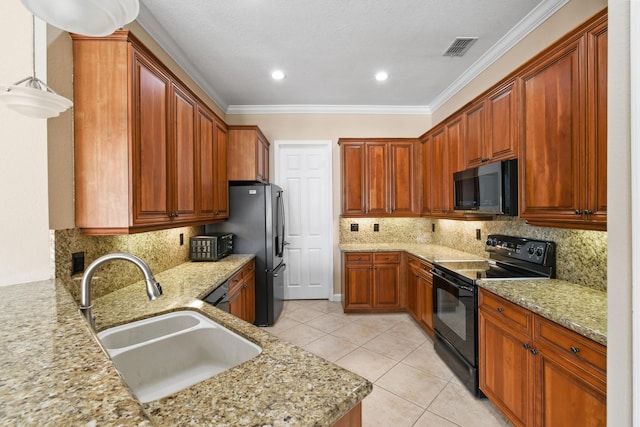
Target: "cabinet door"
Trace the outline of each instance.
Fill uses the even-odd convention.
[[[516,332],[504,323],[499,321],[482,309],[479,312],[479,387],[491,401],[505,414],[514,425],[521,426],[532,425],[533,413],[532,397],[533,393],[533,383],[531,355],[529,350],[530,342],[527,337]]]
[[[366,210],[367,214],[388,214],[388,196],[389,192],[388,187],[388,164],[387,166],[388,157],[387,152],[388,148],[388,144],[383,142],[368,142],[364,144],[366,149],[365,178]]]
[[[431,186],[431,201],[432,207],[431,212],[435,215],[441,215],[447,212],[448,208],[448,195],[451,185],[447,179],[449,172],[450,164],[446,161],[449,157],[446,135],[446,127],[442,126],[431,134],[432,155],[431,170],[432,185]]]
[[[536,418],[535,426],[567,426],[571,425],[580,426],[606,426],[606,386],[602,383],[600,387],[589,380],[589,375],[555,355],[551,350],[543,346],[538,346],[538,353],[535,357],[537,377],[536,382],[537,395],[535,400],[539,406],[535,410]]]
[[[421,164],[422,192],[421,215],[431,215],[433,207],[432,196],[433,190],[432,192],[433,183],[432,185],[433,165],[433,146],[431,137],[428,135],[421,139],[421,157],[422,161]]]
[[[579,100],[583,99],[580,66],[583,43],[581,38],[562,49],[555,52],[525,72],[522,77],[522,93],[523,128],[519,162],[521,206],[520,217],[529,220],[576,221],[581,214],[585,188],[581,176],[580,154],[582,138],[580,124],[584,104]]]
[[[161,70],[140,54],[134,52],[133,59],[133,96],[134,108],[136,112],[134,126],[134,159],[133,176],[134,198],[133,221],[134,225],[145,225],[169,222],[171,213],[168,163],[169,159],[168,140],[168,101],[171,84],[169,79]]]
[[[488,95],[486,107],[487,111],[487,135],[485,157],[493,161],[515,158],[517,156],[518,138],[517,134],[518,126],[517,99],[516,80],[511,80],[504,85],[499,87]]]
[[[418,288],[418,284],[419,276],[414,265],[412,265],[412,261],[410,261],[410,266],[408,270],[407,279],[407,291],[406,295],[407,301],[407,309],[410,315],[418,322],[420,321],[419,316],[419,303],[420,299]]]
[[[589,191],[586,206],[586,219],[590,222],[606,226],[607,210],[607,75],[608,38],[607,22],[605,21],[587,34],[588,42],[587,100],[587,149],[586,154],[587,160],[586,173],[587,187]]]
[[[433,286],[431,277],[425,277],[424,275],[420,275],[417,282],[419,303],[418,308],[419,318],[419,322],[426,331],[433,337]]]
[[[448,217],[462,216],[462,213],[454,210],[454,200],[453,173],[464,170],[464,124],[462,115],[460,115],[447,122],[447,129],[446,136],[449,158],[449,170],[445,177],[444,187],[446,191],[445,195],[445,211]]]
[[[197,108],[195,100],[182,89],[174,85],[171,96],[172,114],[173,145],[170,157],[173,161],[172,198],[173,208],[171,213],[174,217],[174,222],[193,221],[196,217],[196,189],[197,185],[196,172],[196,134],[195,121]]]
[[[400,308],[400,268],[398,264],[375,264],[374,267],[373,293],[374,299],[373,305],[377,308]]]
[[[213,191],[214,214],[217,219],[227,218],[229,215],[229,193],[227,173],[227,163],[228,135],[227,130],[221,123],[216,120],[215,123],[214,166],[214,193]]]
[[[389,174],[390,180],[390,200],[389,213],[398,215],[408,216],[417,214],[415,199],[414,170],[414,156],[415,144],[412,142],[393,142],[389,144],[390,170]]]
[[[486,147],[487,146],[486,129],[486,116],[485,99],[484,99],[471,106],[464,114],[466,133],[465,156],[465,162],[466,168],[476,167],[489,160]]]
[[[214,120],[208,112],[202,108],[198,108],[197,121],[196,119],[198,134],[197,140],[199,145],[200,183],[199,210],[199,216],[202,218],[209,218],[213,219],[215,216],[215,192],[217,184],[215,177],[216,168],[215,137],[214,129],[215,127]]]
[[[255,321],[256,310],[255,309],[255,265],[252,263],[246,270],[244,276],[244,303],[245,307],[244,309],[245,315],[244,320],[250,323],[254,323]]]
[[[345,292],[345,309],[354,308],[371,308],[373,304],[372,285],[372,267],[369,263],[362,265],[346,265],[344,274]]]
[[[363,142],[355,143],[351,142],[347,143],[341,143],[342,163],[342,213],[345,215],[360,215],[365,213],[365,195],[364,191],[365,181],[365,147]]]

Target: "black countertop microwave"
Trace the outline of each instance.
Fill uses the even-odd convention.
[[[501,215],[516,216],[518,212],[518,178],[517,159],[513,159],[484,165],[454,173],[454,210],[467,211],[471,213],[484,213],[494,215]]]

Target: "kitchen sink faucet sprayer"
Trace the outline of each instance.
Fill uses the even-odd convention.
[[[142,272],[145,278],[147,295],[151,301],[158,299],[162,294],[162,289],[160,285],[156,280],[149,266],[140,258],[134,255],[127,253],[112,253],[100,257],[91,263],[82,276],[81,285],[81,301],[80,310],[89,322],[93,329],[95,329],[95,319],[92,315],[91,290],[91,280],[96,269],[106,262],[117,259],[125,260],[130,262],[137,266]]]

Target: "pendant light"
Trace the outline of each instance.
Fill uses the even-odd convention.
[[[34,14],[48,23],[65,31],[94,37],[110,35],[117,29],[134,20],[139,12],[139,0],[21,0],[24,6]]]
[[[10,86],[6,86],[0,85],[0,100],[4,101],[9,108],[21,114],[34,118],[46,118],[55,117],[72,106],[72,101],[59,95],[41,80],[36,77],[35,68],[35,17],[32,17],[32,33],[33,37],[32,46],[32,59],[33,71],[32,76],[23,79]],[[23,82],[25,86],[18,86],[22,84]]]

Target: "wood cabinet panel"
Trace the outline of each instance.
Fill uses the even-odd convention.
[[[517,90],[516,85],[519,80],[513,79],[493,90],[486,98],[487,118],[487,140],[486,144],[487,150],[485,157],[492,161],[511,159],[516,157],[518,152],[518,127],[519,119],[518,115]]]
[[[433,203],[432,199],[434,186],[432,177],[434,173],[433,146],[430,134],[424,134],[420,140],[421,162],[421,192],[422,198],[420,211],[423,216],[431,215],[433,208]]]
[[[391,142],[389,146],[390,170],[389,176],[390,188],[390,212],[394,215],[404,215],[411,216],[415,215],[418,210],[417,196],[415,190],[415,180],[416,174],[414,166],[415,158],[415,142]]]
[[[147,222],[168,222],[171,209],[169,202],[168,136],[167,107],[171,82],[165,74],[142,55],[134,53],[134,91],[133,100],[137,113],[134,128],[134,186],[135,196],[134,225],[143,225]]]
[[[402,305],[403,297],[401,267],[402,263],[400,252],[377,252],[371,253],[357,252],[353,253],[347,252],[342,255],[343,271],[342,291],[343,295],[343,307],[345,312],[370,312],[399,311],[403,309]]]
[[[429,263],[409,255],[408,261],[407,284],[407,308],[414,319],[429,335],[433,337],[433,304],[432,265]]]
[[[562,425],[579,425],[606,426],[606,348],[557,324],[519,307],[513,310],[498,311],[494,307],[508,307],[511,303],[481,288],[479,295],[479,365],[480,388],[515,425],[555,426]],[[523,321],[520,311],[532,319],[532,329],[523,328],[530,321]]]
[[[255,323],[255,261],[253,260],[229,279],[229,313],[250,323]]]
[[[379,308],[400,308],[400,266],[397,264],[375,263],[374,266],[374,279],[373,283],[374,287],[373,293],[374,297],[374,307]]]
[[[365,188],[365,146],[363,142],[357,143],[341,144],[342,208],[343,215],[360,215],[366,212],[364,188]]]
[[[372,285],[373,273],[371,265],[347,265],[344,270],[345,294],[344,309],[363,308],[371,308],[373,305]]]
[[[228,179],[228,181],[255,181],[269,183],[269,148],[270,144],[262,132],[257,126],[243,125],[228,126]]]
[[[227,165],[228,137],[228,132],[225,124],[216,119],[215,126],[214,174],[215,183],[213,188],[214,192],[214,214],[217,219],[221,219],[228,218],[229,214],[229,193]]]
[[[172,156],[175,160],[174,167],[175,179],[170,182],[175,182],[175,187],[172,192],[175,196],[175,205],[173,211],[176,221],[192,221],[196,216],[196,190],[197,184],[196,179],[196,145],[195,116],[197,109],[196,101],[184,91],[174,85],[172,93],[173,124],[173,139],[174,143]]]
[[[432,155],[431,172],[432,170],[431,179],[431,213],[434,215],[441,215],[446,213],[449,208],[449,192],[451,188],[451,184],[447,178],[449,174],[450,163],[443,159],[449,159],[448,147],[446,137],[446,127],[437,128],[431,135]]]
[[[477,102],[464,112],[466,133],[465,162],[467,168],[474,167],[479,165],[489,160],[486,147],[487,143],[486,128],[486,100],[482,99],[481,101]]]
[[[85,234],[112,235],[163,229],[179,226],[204,224],[213,221],[209,214],[200,214],[208,209],[210,189],[201,174],[216,166],[200,158],[204,143],[199,139],[208,131],[202,127],[201,112],[205,110],[209,119],[216,118],[213,113],[128,31],[120,30],[106,37],[89,37],[73,34],[74,66],[74,91],[77,101],[74,107],[74,149],[76,224]],[[210,153],[204,148],[205,157]]]
[[[367,172],[365,176],[365,198],[367,205],[367,214],[376,215],[384,215],[388,213],[388,186],[389,182],[388,175],[388,145],[385,143],[366,142],[365,147],[365,156],[366,154],[365,169]]]

